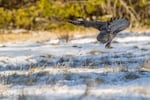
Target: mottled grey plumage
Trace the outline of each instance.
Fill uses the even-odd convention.
[[[116,19],[112,19],[110,20],[105,22],[103,21],[76,21],[70,20],[69,22],[75,25],[79,25],[87,27],[92,27],[97,29],[101,31],[100,32],[97,37],[97,40],[101,42],[102,43],[107,43],[105,47],[107,48],[111,48],[110,44],[111,44],[112,39],[117,35],[117,33],[127,28],[128,26],[129,28],[130,23],[128,19],[126,18],[114,18]]]

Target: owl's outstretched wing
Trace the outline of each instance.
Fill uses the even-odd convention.
[[[112,19],[109,21],[108,22],[107,30],[111,32],[112,33],[117,33],[127,28],[128,26],[129,28],[130,22],[127,18],[119,18],[117,19]]]
[[[71,23],[75,25],[78,25],[86,27],[91,27],[95,28],[99,30],[103,30],[106,29],[107,25],[107,22],[99,21],[76,21],[70,20],[69,23]]]
[[[97,29],[101,31],[105,30],[112,33],[117,33],[127,28],[128,26],[129,28],[130,22],[127,18],[114,18],[116,19],[111,19],[111,20],[106,22],[102,21],[77,21],[79,20],[75,21],[71,20],[68,22],[71,23],[75,25],[78,25],[86,27],[92,27]]]

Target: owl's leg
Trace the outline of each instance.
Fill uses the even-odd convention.
[[[111,32],[109,33],[108,42],[105,46],[105,48],[113,48],[111,46],[111,42],[113,38],[113,34]]]
[[[105,45],[105,48],[110,48],[108,49],[113,48],[111,45],[111,41],[109,42]]]

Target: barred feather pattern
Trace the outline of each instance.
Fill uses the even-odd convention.
[[[117,33],[127,28],[128,26],[129,28],[130,23],[128,19],[126,18],[118,18],[120,19],[115,19],[108,22],[108,31],[110,31],[112,33]]]

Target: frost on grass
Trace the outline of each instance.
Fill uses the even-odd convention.
[[[150,78],[150,61],[150,33],[141,34],[135,33],[124,32],[119,34],[112,44],[114,48],[110,49],[105,49],[103,44],[101,44],[96,41],[95,36],[76,37],[67,43],[63,43],[57,40],[46,41],[45,43],[22,43],[10,44],[12,43],[2,44],[6,46],[0,46],[0,99],[17,100],[24,100],[28,99],[37,100],[43,99],[45,100],[49,100],[49,96],[53,99],[60,100],[64,99],[87,100],[93,99],[98,100],[102,99],[105,100],[114,100],[112,99],[121,100],[119,99],[128,100],[146,100],[150,99],[150,84],[149,86]]]

